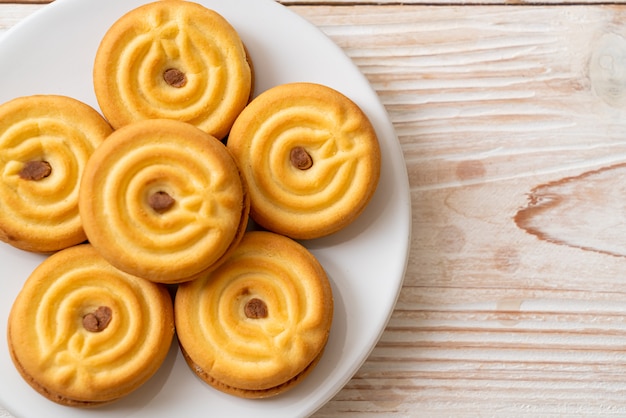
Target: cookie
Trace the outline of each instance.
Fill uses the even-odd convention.
[[[85,232],[91,244],[113,265],[125,272],[157,282],[176,283],[192,279],[194,275],[217,266],[240,240],[247,226],[249,209],[248,196],[237,166],[224,144],[212,136],[190,124],[166,119],[136,122],[118,129],[94,152],[85,169],[79,195],[79,208]]]
[[[360,215],[371,199],[376,189],[380,175],[381,156],[376,134],[368,118],[356,104],[340,92],[320,84],[306,83],[288,83],[271,88],[254,99],[238,117],[229,135],[227,145],[237,161],[248,184],[251,202],[251,217],[259,224],[267,229],[297,239],[314,239],[331,234],[344,228]]]
[[[193,281],[179,285],[175,299],[175,317],[178,340],[185,359],[193,372],[208,384],[225,393],[246,398],[263,398],[277,395],[297,385],[314,369],[322,354],[328,338],[333,316],[333,296],[327,275],[315,257],[302,245],[284,236],[266,231],[248,231],[229,259],[216,270]]]
[[[187,122],[220,139],[226,136],[234,120],[247,103],[251,94],[253,77],[248,55],[239,35],[232,25],[220,14],[197,3],[175,0],[165,0],[146,4],[130,11],[115,22],[105,34],[97,50],[93,71],[95,93],[102,112],[115,128],[144,119],[172,119]]]
[[[124,397],[145,383],[161,366],[169,350],[174,333],[173,305],[171,297],[165,286],[132,276],[115,269],[87,243],[59,251],[43,261],[25,282],[10,311],[7,336],[12,361],[25,381],[46,398],[63,405],[78,407],[97,407]]]
[[[112,132],[112,128],[97,111],[88,105],[70,97],[53,95],[35,95],[16,98],[0,105],[0,240],[27,251],[50,253],[80,243],[86,239],[78,212],[78,192],[80,180],[86,163],[93,151]]]

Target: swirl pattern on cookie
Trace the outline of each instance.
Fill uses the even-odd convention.
[[[248,102],[252,86],[252,72],[245,49],[235,29],[221,15],[199,4],[177,0],[166,0],[147,4],[131,11],[114,23],[104,37],[98,49],[94,65],[94,85],[97,98],[103,113],[115,128],[143,119],[167,118],[187,122],[221,139],[227,134],[235,118]]]
[[[333,305],[332,291],[323,268],[306,248],[286,237],[269,232],[255,231],[247,233],[231,257],[215,271],[196,280],[179,286],[175,302],[175,315],[180,345],[192,369],[209,384],[228,393],[251,398],[272,396],[287,389],[299,380],[299,376],[317,361],[326,343],[332,321]]]
[[[363,211],[375,191],[380,174],[380,151],[376,135],[368,119],[358,106],[342,94],[326,86],[308,83],[291,83],[277,86],[266,91],[252,101],[236,120],[228,139],[228,146],[238,162],[248,183],[252,202],[251,217],[267,229],[298,239],[317,238],[337,231],[351,222]]]
[[[8,335],[11,355],[17,369],[31,386],[48,398],[61,404],[85,407],[96,406],[113,401],[133,391],[153,375],[163,362],[171,344],[174,332],[173,308],[171,298],[165,287],[124,273],[112,267],[88,243],[59,251],[44,261],[29,277],[14,303],[9,316]]]
[[[85,238],[78,210],[78,197],[80,180],[87,161],[93,152],[113,130],[97,111],[86,104],[69,97],[50,95],[35,95],[17,98],[0,105],[0,239],[22,249],[37,252],[50,252],[83,242]]]
[[[79,198],[79,208],[87,236],[96,249],[116,267],[131,274],[158,282],[173,283],[189,280],[196,274],[216,266],[240,240],[247,225],[249,204],[243,183],[236,164],[227,149],[220,141],[190,124],[168,120],[149,120],[135,123],[116,130],[94,153],[85,170]]]

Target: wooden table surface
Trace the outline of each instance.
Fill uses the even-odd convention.
[[[356,63],[375,88],[397,131],[409,172],[413,212],[413,240],[404,285],[389,324],[371,356],[345,388],[313,416],[318,417],[494,416],[626,416],[626,119],[626,3],[543,1],[496,0],[488,5],[460,0],[396,1],[301,0],[283,3],[327,33]],[[0,2],[0,34],[43,6],[44,2]],[[1,407],[0,416],[10,416]]]

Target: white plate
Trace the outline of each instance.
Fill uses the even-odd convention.
[[[367,209],[355,223],[333,236],[305,243],[323,264],[331,280],[335,297],[335,316],[327,348],[321,362],[305,381],[284,395],[264,400],[245,400],[217,392],[192,375],[174,343],[163,366],[152,379],[131,395],[111,405],[95,410],[79,410],[57,405],[36,394],[20,377],[12,365],[5,342],[0,343],[0,404],[17,418],[89,417],[163,417],[246,416],[279,418],[310,415],[335,395],[358,370],[378,341],[391,314],[401,287],[406,266],[410,240],[411,216],[408,179],[401,149],[385,110],[371,86],[347,56],[318,29],[281,5],[270,0],[200,0],[199,2],[218,11],[235,26],[250,52],[255,68],[257,93],[277,84],[295,81],[308,81],[322,83],[341,91],[360,105],[370,118],[378,133],[382,151],[382,174],[377,192]],[[125,12],[146,2],[142,0],[56,0],[10,30],[0,40],[0,103],[18,96],[33,94],[65,94],[98,108],[91,82],[92,63],[100,39],[111,24]],[[6,335],[6,322],[13,301],[25,279],[43,258],[0,243],[0,337]]]

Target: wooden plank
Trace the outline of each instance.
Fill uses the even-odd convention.
[[[445,7],[457,5],[476,6],[507,5],[518,6],[531,5],[535,6],[556,5],[578,5],[582,4],[597,5],[604,5],[623,4],[626,0],[585,0],[581,1],[573,0],[490,0],[486,1],[476,0],[411,0],[407,1],[389,0],[363,0],[359,1],[345,0],[291,0],[287,1],[278,1],[282,4],[289,6],[355,6],[355,7],[372,5],[391,6],[411,6],[415,5],[428,6],[435,5]]]
[[[46,6],[43,4],[23,4],[19,5],[11,4],[6,4],[0,3],[0,35],[7,30],[15,25],[40,8]]]

